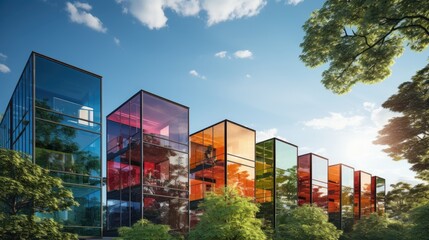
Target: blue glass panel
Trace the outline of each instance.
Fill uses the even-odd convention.
[[[44,108],[82,119],[99,123],[101,120],[100,103],[101,95],[101,80],[97,77],[59,63],[50,60],[40,56],[36,56],[36,106]]]

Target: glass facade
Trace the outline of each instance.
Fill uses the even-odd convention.
[[[354,217],[356,221],[362,218],[370,215],[372,209],[371,200],[371,174],[361,171],[355,171],[354,174]]]
[[[372,212],[376,212],[381,215],[385,215],[385,202],[386,188],[385,179],[377,176],[373,176],[371,180],[371,198]]]
[[[0,124],[0,148],[6,148],[15,150],[31,156],[33,155],[33,118],[34,109],[33,104],[33,65],[34,60],[33,55],[31,55],[23,71],[2,118]]]
[[[354,169],[348,166],[341,164],[329,166],[328,199],[328,210],[329,220],[340,229],[346,231],[350,231],[352,227],[354,219],[353,207],[354,205],[354,183],[353,185],[354,177]]]
[[[79,204],[68,211],[62,211],[49,214],[35,213],[41,217],[49,217],[63,224],[66,231],[76,233],[81,237],[96,237],[102,235],[101,186],[102,181],[101,174],[101,77],[42,55],[37,53],[32,53],[22,74],[0,125],[0,147],[13,149],[31,156],[33,162],[49,170],[51,175],[61,178],[65,187],[72,191],[75,199]]]
[[[302,155],[298,157],[298,205],[307,204],[314,204],[322,208],[327,212],[328,208],[328,159],[322,157],[312,153],[307,153],[309,154]]]
[[[140,91],[117,109],[107,116],[107,211],[106,215],[108,231],[115,230],[122,226],[130,226],[143,218],[147,219],[154,223],[169,225],[173,231],[188,232],[189,203],[188,164],[189,109],[183,106],[144,91]]]
[[[276,219],[279,214],[297,206],[297,146],[288,143],[278,139],[274,138],[256,144],[256,187],[255,191],[256,195],[256,200],[260,205],[260,210],[257,217],[263,218],[275,228],[277,227],[276,223]]]
[[[205,192],[218,190],[228,186],[235,187],[240,190],[242,194],[248,197],[255,198],[255,131],[242,126],[227,120],[225,120],[217,124],[195,133],[190,136],[191,145],[190,149],[191,153],[190,162],[190,193],[191,227],[195,225],[198,221],[198,216],[203,214],[197,210],[199,203],[203,200]]]

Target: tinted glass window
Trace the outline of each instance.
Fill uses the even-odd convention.
[[[101,80],[94,76],[50,60],[40,56],[36,56],[36,106],[46,109],[72,116],[76,118],[99,123],[101,119],[100,106],[100,102]],[[85,121],[80,124],[89,124]]]

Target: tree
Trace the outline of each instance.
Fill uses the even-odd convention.
[[[409,235],[413,237],[413,239],[427,239],[429,235],[429,203],[426,204],[421,206],[413,209],[410,213],[410,219],[413,224],[409,231]]]
[[[32,163],[30,159],[13,150],[0,149],[0,186],[2,186],[0,193],[0,239],[52,239],[53,236],[59,236],[58,239],[77,239],[76,235],[61,232],[62,226],[49,219],[41,219],[35,216],[35,213],[48,213],[56,211],[69,209],[72,205],[77,205],[73,198],[72,192],[63,187],[61,179],[50,176],[48,171]]]
[[[353,228],[353,231],[346,235],[345,239],[356,240],[386,240],[395,239],[399,240],[407,238],[405,225],[402,223],[389,220],[386,216],[381,216],[373,212],[370,216],[363,218],[356,223]]]
[[[383,103],[383,107],[395,112],[401,113],[401,116],[393,118],[389,122],[379,133],[378,139],[374,143],[388,146],[384,151],[395,160],[407,159],[412,166],[411,169],[417,172],[419,177],[425,179],[429,168],[429,63],[426,67],[419,71],[412,77],[412,81],[406,82],[400,85],[398,93],[391,96],[387,101]]]
[[[289,212],[279,217],[279,225],[276,234],[276,239],[286,239],[305,240],[309,239],[318,240],[334,240],[339,239],[342,231],[337,229],[332,223],[328,222],[328,218],[325,212],[320,208],[315,206],[309,205],[303,205],[303,206],[296,208]]]
[[[173,238],[169,233],[170,227],[166,225],[156,224],[151,223],[148,219],[141,219],[131,227],[122,227],[118,229],[119,236],[118,240],[133,240],[146,239],[169,240]]]
[[[301,44],[302,50],[301,60],[309,67],[316,67],[329,62],[329,68],[323,72],[322,82],[326,88],[336,93],[341,94],[348,92],[352,86],[359,82],[370,84],[380,82],[390,75],[390,67],[394,64],[394,59],[402,54],[406,45],[414,51],[422,51],[429,45],[429,0],[385,0],[371,1],[353,0],[347,1],[327,0],[321,9],[314,11],[303,27],[306,33],[304,40]]]
[[[260,219],[255,218],[258,207],[250,198],[244,197],[236,190],[231,188],[224,188],[221,194],[211,193],[207,194],[203,202],[199,207],[204,213],[201,217],[200,221],[193,230],[189,233],[189,239],[214,240],[239,240],[243,239],[250,240],[262,240],[266,239],[265,233],[261,230],[262,222]]]
[[[408,213],[411,209],[429,202],[429,185],[425,184],[419,184],[415,186],[411,186],[409,183],[399,182],[395,184],[391,184],[392,189],[386,195],[386,209],[389,216],[391,218],[404,221],[408,221]]]

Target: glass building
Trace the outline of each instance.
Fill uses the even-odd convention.
[[[244,196],[250,197],[254,199],[255,195],[255,131],[251,129],[228,120],[225,120],[195,133],[190,136],[191,145],[190,170],[190,198],[191,220],[191,228],[198,222],[198,216],[203,213],[197,211],[198,205],[204,198],[205,192],[220,190],[227,186],[238,188]]]
[[[371,174],[367,173],[363,171],[355,171],[354,174],[354,216],[356,221],[362,218],[362,217],[369,216],[372,210],[371,199]]]
[[[328,159],[313,153],[310,153],[298,156],[298,205],[309,204],[314,204],[322,208],[327,212],[328,208]]]
[[[329,166],[328,173],[328,212],[329,220],[340,229],[347,231],[351,231],[354,221],[354,168],[343,164],[338,164]]]
[[[380,215],[384,215],[385,211],[385,204],[386,186],[385,179],[377,176],[373,176],[371,179],[371,198],[372,212],[376,212],[380,214]]]
[[[273,229],[277,228],[276,219],[279,214],[284,212],[297,206],[297,154],[298,150],[297,146],[276,138],[273,138],[268,140],[263,141],[256,144],[256,188],[255,190],[256,200],[260,205],[260,211],[256,217],[263,218],[272,225]]]
[[[102,127],[101,112],[101,76],[89,72],[37,53],[32,52],[23,71],[0,124],[0,147],[16,150],[29,155],[34,163],[50,170],[50,174],[62,179],[65,187],[71,190],[75,199],[80,204],[69,211],[61,211],[50,214],[35,213],[39,216],[52,218],[64,225],[66,231],[77,233],[81,238],[88,237],[100,237],[102,227],[101,182],[101,131]]]
[[[140,91],[107,116],[107,210],[106,214],[107,234],[115,235],[118,228],[124,226],[130,226],[143,218],[147,219],[156,224],[162,224],[169,225],[173,231],[182,232],[187,232],[189,224],[189,177],[188,172],[189,108],[145,91]]]

